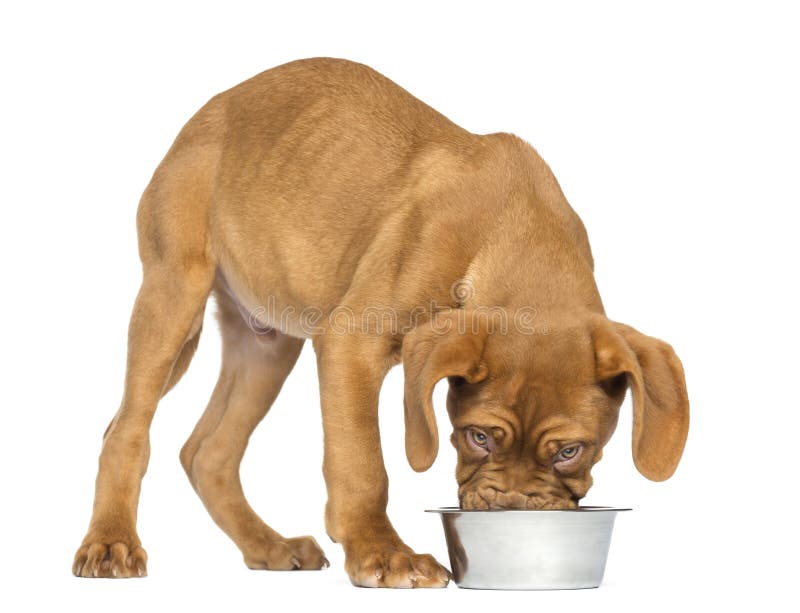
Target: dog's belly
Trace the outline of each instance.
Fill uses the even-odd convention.
[[[243,284],[232,281],[230,274],[218,267],[217,274],[217,283],[218,291],[224,292],[235,305],[248,328],[261,340],[268,341],[276,337],[280,333],[299,338],[310,338],[315,332],[316,317],[312,316],[310,309],[306,308],[299,310],[275,294],[261,292],[257,293],[247,289]],[[259,293],[262,298],[256,297]]]

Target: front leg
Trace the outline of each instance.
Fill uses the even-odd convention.
[[[415,554],[398,536],[387,516],[388,481],[381,450],[377,409],[380,386],[391,363],[389,346],[384,338],[326,335],[315,339],[319,371],[324,434],[324,452],[323,471],[328,492],[326,511],[326,528],[330,537],[344,547],[346,571],[354,585],[369,587],[445,587],[449,580],[449,572],[431,556]]]

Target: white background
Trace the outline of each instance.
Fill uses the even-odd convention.
[[[608,3],[412,2],[399,3],[128,3],[17,3],[0,17],[3,92],[0,96],[0,245],[3,278],[0,323],[2,358],[0,609],[123,611],[168,607],[197,610],[275,610],[342,607],[352,610],[586,609],[667,611],[683,605],[784,604],[797,564],[796,510],[798,403],[797,261],[798,154],[798,20],[788,3]],[[88,525],[100,438],[121,396],[127,321],[140,278],[134,222],[137,199],[182,124],[212,95],[285,60],[320,55],[339,56],[367,63],[472,132],[513,131],[534,144],[551,166],[588,229],[597,264],[597,279],[609,316],[672,343],[686,366],[693,421],[683,461],[672,481],[652,484],[636,473],[630,457],[630,407],[627,402],[585,504],[632,506],[636,510],[618,518],[603,587],[582,592],[500,593],[458,590],[404,592],[354,589],[345,576],[341,550],[324,536],[321,429],[313,353],[308,345],[271,413],[255,434],[243,467],[245,491],[265,520],[285,535],[314,534],[333,566],[322,572],[275,573],[247,571],[236,548],[211,521],[183,475],[177,452],[202,411],[218,374],[219,344],[211,312],[193,365],[180,385],[162,402],[152,428],[152,456],[141,499],[139,531],[150,558],[147,580],[80,580],[70,576],[71,559]],[[431,471],[418,476],[405,464],[402,427],[402,370],[393,370],[380,396],[383,448],[390,479],[390,515],[408,543],[447,562],[439,520],[422,510],[455,503],[454,451],[446,444]],[[449,434],[441,386],[436,391],[442,440]]]

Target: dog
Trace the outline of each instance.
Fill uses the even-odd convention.
[[[433,464],[439,444],[432,400],[434,384],[448,378],[447,412],[452,421],[459,503],[465,509],[574,509],[592,484],[590,472],[614,430],[625,394],[631,389],[633,412],[632,454],[639,473],[656,482],[670,477],[678,465],[688,433],[689,406],[682,364],[670,345],[607,318],[593,277],[593,259],[585,229],[546,163],[529,144],[511,133],[470,134],[366,65],[337,59],[315,57],[270,69],[209,100],[184,126],[144,192],[136,216],[143,276],[130,321],[125,385],[121,406],[104,434],[90,528],[74,558],[73,574],[84,577],[144,577],[147,557],[136,532],[138,498],[149,455],[149,428],[158,402],[183,376],[197,347],[208,297],[215,295],[222,338],[222,371],[206,410],[179,454],[182,466],[213,519],[241,549],[246,565],[255,569],[321,569],[329,564],[313,537],[286,538],[262,522],[244,498],[238,470],[250,435],[269,409],[307,340],[311,339],[317,360],[324,434],[325,524],[328,535],[344,547],[346,571],[353,585],[380,587],[444,587],[451,574],[431,556],[414,553],[398,536],[386,514],[388,481],[381,453],[377,409],[379,390],[389,368],[402,362],[404,371],[405,449],[412,469],[423,472]]]

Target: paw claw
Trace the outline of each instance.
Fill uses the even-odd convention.
[[[108,578],[117,578],[146,575],[146,553],[139,545],[137,539],[132,538],[128,541],[132,546],[118,540],[99,537],[97,538],[87,538],[79,549],[75,556],[72,569],[74,575],[81,577]]]
[[[414,588],[433,587],[446,587],[449,582],[449,573],[429,555],[420,555],[393,543],[382,546],[368,543],[360,543],[346,548],[346,565],[351,581],[354,585],[366,587]]]

